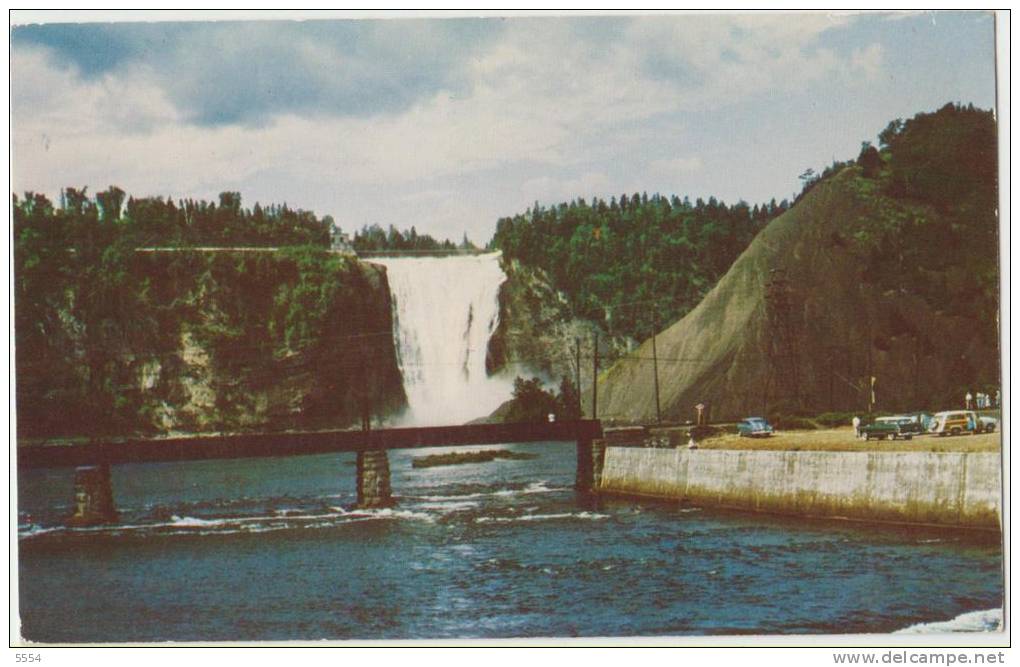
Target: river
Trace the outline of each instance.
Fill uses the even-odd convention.
[[[505,446],[540,455],[534,459],[412,469],[412,458],[444,450],[390,451],[396,509],[355,511],[353,454],[115,466],[113,472],[114,493],[121,515],[118,525],[95,529],[63,529],[60,520],[72,511],[72,470],[39,470],[19,473],[19,588],[23,637],[44,642],[118,642],[696,635],[745,634],[883,633],[1002,606],[1002,558],[997,539],[966,533],[777,518],[666,504],[614,501],[595,504],[572,491],[575,454],[572,442]]]

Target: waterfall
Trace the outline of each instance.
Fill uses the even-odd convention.
[[[488,343],[499,322],[499,288],[507,278],[499,264],[500,252],[481,255],[444,257],[398,257],[371,260],[386,267],[393,309],[393,337],[409,408],[401,421],[414,425],[460,424],[489,414],[512,396],[512,380],[488,376],[485,365]]]

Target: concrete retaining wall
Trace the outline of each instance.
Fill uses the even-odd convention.
[[[607,447],[600,487],[600,492],[681,500],[696,504],[798,515],[1000,529],[1000,456],[992,453],[764,451],[740,450],[703,450]]]

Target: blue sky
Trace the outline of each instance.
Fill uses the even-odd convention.
[[[115,183],[132,194],[214,199],[221,190],[241,191],[245,204],[276,202],[332,215],[347,230],[372,223],[410,227],[438,236],[488,241],[498,217],[524,211],[529,205],[644,191],[755,203],[792,196],[802,171],[857,156],[862,140],[873,140],[890,120],[936,109],[950,100],[992,109],[995,100],[994,18],[986,13],[948,13],[836,15],[816,13],[581,17],[46,24],[15,26],[11,35],[13,188],[57,195],[62,186],[89,186],[91,192]]]

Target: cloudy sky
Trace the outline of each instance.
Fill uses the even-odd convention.
[[[438,236],[488,241],[498,217],[524,211],[529,205],[642,191],[758,202],[792,196],[802,171],[857,156],[862,140],[873,140],[889,121],[956,101],[994,108],[994,17],[976,12],[910,15],[729,15],[381,20],[45,24],[14,27],[11,38],[13,189],[58,195],[61,186],[120,187],[132,194],[214,199],[221,190],[241,191],[245,204],[276,202],[331,215],[347,230],[371,223],[409,227]]]

